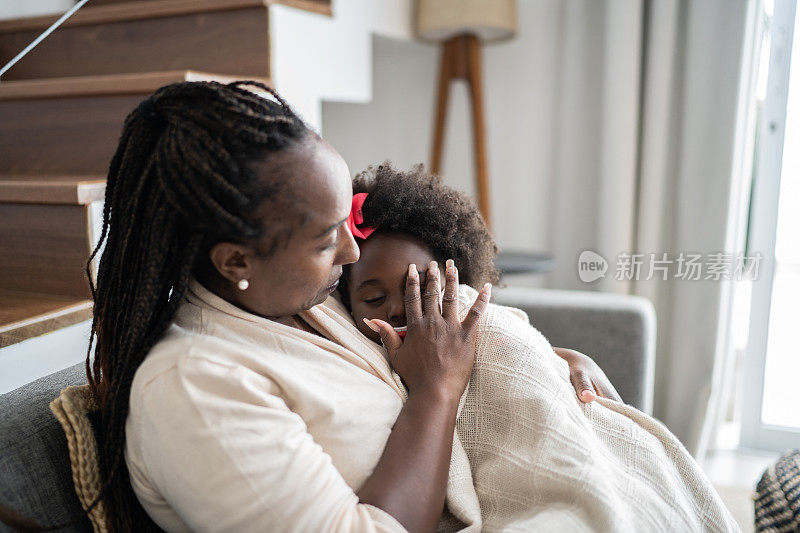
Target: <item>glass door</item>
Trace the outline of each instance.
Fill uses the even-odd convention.
[[[795,336],[800,330],[800,38],[793,38],[798,27],[795,0],[777,0],[765,4],[769,18],[769,68],[759,121],[755,171],[748,238],[748,251],[763,253],[760,271],[753,283],[747,354],[744,363],[742,408],[741,447],[777,451],[800,447],[800,336]]]

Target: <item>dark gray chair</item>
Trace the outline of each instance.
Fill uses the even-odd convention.
[[[10,507],[29,517],[35,518],[42,525],[52,525],[66,522],[81,514],[82,509],[73,487],[72,477],[66,439],[62,428],[49,409],[49,403],[67,386],[87,383],[84,364],[78,364],[35,381],[0,397],[0,503]],[[80,523],[60,531],[67,532],[91,532],[92,528],[88,518],[84,518]],[[0,524],[0,531],[12,531],[8,526]]]

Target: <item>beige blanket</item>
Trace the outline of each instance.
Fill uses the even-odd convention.
[[[439,531],[645,532],[740,531],[700,468],[679,441],[660,422],[628,405],[602,399],[587,405],[580,403],[570,382],[567,364],[553,352],[547,340],[531,325],[520,311],[491,304],[478,330],[476,363],[468,389],[462,399],[450,471],[446,512]],[[471,288],[462,287],[461,306],[464,313],[477,295]]]

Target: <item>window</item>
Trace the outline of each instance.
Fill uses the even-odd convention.
[[[759,106],[753,187],[748,234],[748,252],[763,254],[758,274],[752,285],[749,333],[743,371],[741,426],[741,447],[780,451],[800,446],[800,402],[796,392],[800,387],[800,340],[793,336],[800,327],[800,168],[800,37],[794,34],[798,26],[795,0],[764,1],[765,29],[762,50],[763,57],[758,94]]]

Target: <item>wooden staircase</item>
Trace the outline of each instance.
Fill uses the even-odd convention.
[[[269,83],[270,76],[268,20],[270,5],[279,3],[330,16],[330,0],[101,0],[89,3],[4,75],[0,85],[0,254],[4,259],[0,264],[0,348],[91,318],[91,300],[84,267],[97,238],[95,224],[104,194],[105,178],[125,116],[144,98],[163,85],[179,81],[255,79]],[[58,17],[34,17],[0,22],[0,64],[4,64]]]

